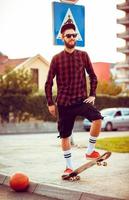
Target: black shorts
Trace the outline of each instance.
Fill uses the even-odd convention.
[[[58,104],[58,112],[59,116],[58,125],[58,130],[60,134],[60,138],[65,138],[69,137],[72,133],[72,130],[74,125],[75,119],[77,116],[81,116],[86,118],[91,122],[99,119],[103,119],[100,112],[91,104],[89,103],[84,103],[83,101],[83,103],[71,105],[72,106],[59,106]]]

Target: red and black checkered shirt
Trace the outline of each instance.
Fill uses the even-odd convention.
[[[97,78],[95,74],[89,57],[87,53],[83,51],[78,50],[74,50],[74,52],[72,53],[68,53],[65,50],[54,56],[51,62],[50,67],[48,74],[47,80],[45,84],[45,89],[46,97],[48,105],[52,105],[54,104],[52,96],[52,92],[53,80],[56,75],[57,89],[57,98],[56,100],[58,105],[63,105],[65,106],[70,105],[76,103],[77,99],[81,98],[84,99],[89,95],[87,95],[86,80],[86,72],[88,73],[90,80],[90,92],[89,96],[95,96],[95,93],[97,85]]]

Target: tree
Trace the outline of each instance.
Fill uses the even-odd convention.
[[[32,95],[36,90],[36,86],[34,84],[32,80],[32,77],[29,71],[22,69],[10,71],[10,69],[9,69],[4,76],[0,76],[0,114],[3,122],[4,121],[9,121],[9,114],[10,112],[13,113],[15,120],[18,116],[20,122],[20,118],[25,111],[24,109],[28,96]]]
[[[116,85],[114,81],[112,80],[108,81],[110,82],[104,81],[99,82],[101,81],[98,82],[97,90],[97,94],[103,94],[103,95],[107,94],[113,96],[115,96],[121,93],[122,89],[120,86]]]
[[[116,85],[116,84],[113,78],[111,77],[109,81],[102,80],[101,82],[99,79],[96,92],[98,96],[99,95],[106,95],[115,96],[121,93],[122,92],[122,88],[120,86]],[[87,81],[87,86],[89,92],[90,87],[89,82],[89,78]]]

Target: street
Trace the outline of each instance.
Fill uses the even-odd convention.
[[[91,194],[114,198],[129,199],[129,158],[129,153],[118,153],[112,152],[112,156],[108,160],[108,167],[100,167],[94,166],[90,169],[81,174],[81,180],[77,182],[66,182],[61,180],[61,176],[64,169],[65,165],[60,145],[60,139],[57,138],[57,133],[50,134],[48,133],[44,134],[40,134],[30,134],[0,135],[0,174],[4,174],[9,176],[17,172],[22,172],[28,175],[31,181],[44,186],[39,186],[36,190],[38,189],[38,194],[42,194],[50,197],[55,198],[59,197],[61,199],[63,194],[65,194],[65,198],[70,199],[70,194],[73,199],[74,192],[79,191],[80,193]],[[85,149],[88,142],[89,134],[88,132],[74,132],[73,138],[75,144],[72,149],[73,159],[74,164],[75,168],[86,162],[85,157]],[[129,136],[129,131],[118,131],[116,132],[102,132],[99,138],[121,136]],[[64,192],[63,188],[69,189],[72,191],[68,193]],[[8,191],[4,190],[6,191],[5,195],[9,200]],[[105,151],[99,150],[101,154]],[[12,196],[15,194],[11,192],[10,195]],[[5,200],[2,196],[0,200]],[[18,200],[23,200],[23,198],[19,199],[15,198]],[[28,198],[32,194],[28,194]],[[18,194],[18,198],[20,197]]]

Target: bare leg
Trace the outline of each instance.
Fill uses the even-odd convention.
[[[72,149],[71,148],[70,137],[66,137],[68,138],[62,138],[61,141],[62,150],[65,151]]]
[[[93,121],[90,129],[90,135],[94,137],[98,137],[100,133],[101,129],[101,121],[103,120],[100,119],[98,120]]]

